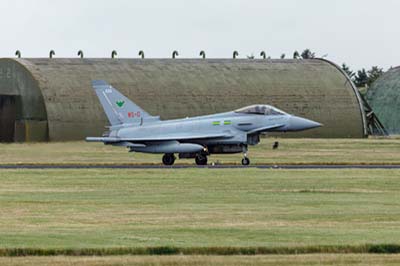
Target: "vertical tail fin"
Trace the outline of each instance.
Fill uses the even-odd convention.
[[[102,80],[93,80],[92,84],[109,121],[112,126],[124,124],[139,124],[146,120],[158,120],[158,117],[152,116],[138,106],[106,82]]]

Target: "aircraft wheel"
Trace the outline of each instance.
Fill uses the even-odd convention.
[[[163,158],[162,156],[162,161],[164,165],[170,166],[174,164],[175,160],[175,158],[174,154],[164,154]]]
[[[246,166],[250,164],[250,162],[249,158],[246,157],[242,159],[242,165]]]
[[[203,155],[197,155],[195,159],[196,164],[199,165],[207,165],[207,156]]]

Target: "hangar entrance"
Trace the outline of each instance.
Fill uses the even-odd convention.
[[[15,123],[17,116],[17,103],[19,96],[9,95],[0,95],[0,142],[13,142],[15,133]]]

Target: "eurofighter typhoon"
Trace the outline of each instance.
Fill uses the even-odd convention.
[[[243,153],[242,165],[249,165],[250,161],[247,155],[248,145],[257,145],[260,141],[260,133],[277,132],[300,131],[320,127],[321,124],[310,120],[289,114],[272,106],[266,105],[254,105],[241,108],[234,111],[209,115],[163,121],[157,116],[150,115],[106,82],[101,80],[94,80],[92,84],[108,119],[110,123],[109,131],[104,133],[102,137],[86,137],[87,142],[102,142],[109,145],[128,147],[131,152],[154,153],[164,154],[162,158],[163,165],[173,165],[176,159],[174,154],[178,154],[179,158],[194,158],[197,165],[207,165],[207,156],[214,154],[222,154]]]

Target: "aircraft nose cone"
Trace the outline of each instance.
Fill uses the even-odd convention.
[[[311,120],[300,117],[295,116],[291,116],[289,120],[289,127],[291,131],[298,131],[310,129],[320,127],[323,125],[319,123]]]

